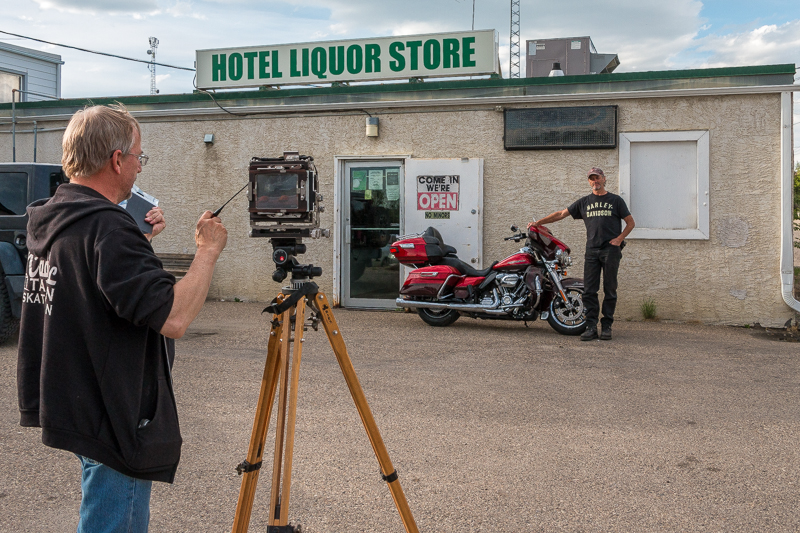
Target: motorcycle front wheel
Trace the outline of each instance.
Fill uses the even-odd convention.
[[[445,327],[454,323],[460,316],[458,312],[453,310],[439,310],[423,308],[418,308],[417,313],[423,321],[429,325],[436,327]]]
[[[567,308],[560,294],[557,294],[550,304],[549,313],[547,320],[551,327],[560,334],[567,335],[579,335],[586,330],[586,326],[585,309],[582,298],[582,292],[580,289],[572,288],[564,291],[572,307],[571,310]]]

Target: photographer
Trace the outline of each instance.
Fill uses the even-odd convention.
[[[180,456],[181,439],[171,377],[175,338],[181,337],[201,309],[207,295],[216,262],[227,241],[227,230],[208,210],[198,220],[195,237],[198,250],[187,274],[180,282],[163,269],[150,244],[128,212],[116,205],[127,197],[147,157],[142,152],[139,123],[121,106],[91,106],[74,114],[64,134],[62,165],[71,182],[60,186],[52,198],[28,207],[28,258],[20,330],[18,373],[18,392],[22,426],[41,427],[43,444],[77,454],[82,468],[82,495],[78,532],[144,532],[148,530],[151,481],[173,482]],[[164,228],[163,213],[156,209],[147,214],[155,235]]]
[[[583,301],[585,305],[587,329],[580,337],[582,341],[598,339],[597,326],[600,308],[598,296],[601,272],[603,277],[604,298],[602,308],[601,332],[599,338],[605,340],[612,340],[612,326],[617,297],[617,276],[625,239],[635,226],[634,220],[624,200],[619,196],[605,190],[606,178],[601,168],[593,167],[587,174],[592,193],[579,199],[566,209],[555,212],[537,221],[531,223],[528,227],[541,225],[561,220],[571,215],[575,219],[583,219],[587,230],[587,239],[584,268],[584,288]],[[623,219],[626,225],[624,229],[620,226]]]

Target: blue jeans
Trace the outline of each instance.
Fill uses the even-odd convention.
[[[80,519],[76,533],[147,533],[150,513],[149,507],[152,482],[133,478],[118,472],[94,460],[78,455],[82,466],[82,497],[80,509]]]

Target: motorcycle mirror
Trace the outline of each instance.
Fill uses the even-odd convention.
[[[510,229],[513,233],[514,232],[518,231],[519,228],[515,225],[512,225]]]

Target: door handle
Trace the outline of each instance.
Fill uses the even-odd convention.
[[[345,244],[351,244],[351,225],[346,225],[346,229]]]

